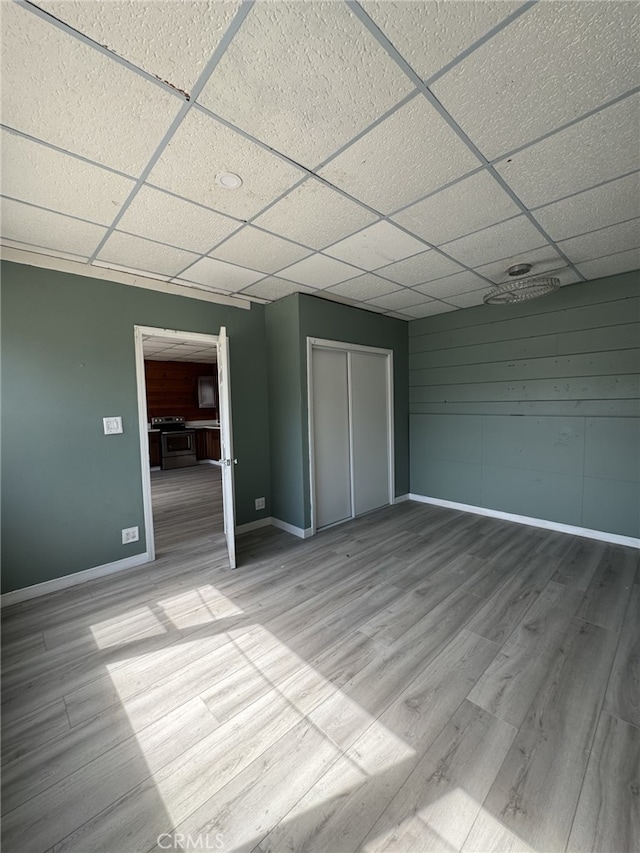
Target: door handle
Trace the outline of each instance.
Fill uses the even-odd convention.
[[[232,459],[227,459],[223,460],[223,464],[229,467],[230,467],[232,463],[237,465],[237,458]]]

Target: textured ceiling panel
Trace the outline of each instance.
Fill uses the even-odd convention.
[[[409,306],[423,303],[427,301],[424,295],[405,288],[390,294],[370,300],[372,304],[392,310],[401,310]]]
[[[591,279],[640,269],[640,248],[627,251],[578,264],[578,269],[587,279]]]
[[[484,304],[484,300],[483,297],[489,288],[487,288],[448,297],[449,304],[459,308],[475,307]]]
[[[545,242],[544,238],[531,222],[523,215],[455,240],[446,244],[442,247],[447,253],[468,266],[473,267],[542,246]]]
[[[40,206],[50,207],[54,204],[57,211],[102,224],[109,224],[129,195],[134,186],[134,181],[3,130],[0,136],[2,159],[2,190],[5,195]],[[30,167],[24,168],[25,162]]]
[[[200,103],[300,163],[313,168],[399,101],[415,87],[344,4],[295,1],[291,2],[263,2],[255,4],[248,18],[215,70],[199,98]],[[316,127],[322,127],[322,133],[313,132]]]
[[[183,121],[149,176],[149,183],[160,186],[182,196],[238,218],[246,219],[254,215],[304,176],[302,172],[264,149],[193,108]],[[237,173],[242,179],[243,185],[237,190],[226,189],[215,183],[215,176],[223,172]]]
[[[600,182],[611,179],[640,168],[640,93],[597,113],[497,164],[496,168],[523,202],[530,207],[535,207],[582,190]]]
[[[449,312],[455,310],[454,307],[446,303],[434,300],[414,306],[409,306],[403,309],[401,314],[411,319],[419,319],[428,316]]]
[[[564,200],[553,203],[534,211],[534,215],[553,240],[562,240],[640,216],[640,172],[634,174],[585,191]]]
[[[79,262],[87,262],[89,255],[87,254],[83,255],[61,251],[57,249],[53,249],[49,247],[44,247],[33,245],[20,241],[13,240],[2,236],[2,245],[9,248],[13,248],[32,253]]]
[[[390,213],[475,168],[479,165],[479,161],[462,142],[436,110],[422,96],[418,96],[362,137],[320,171],[321,176],[382,213]]]
[[[105,3],[88,2],[84,0],[39,0],[38,5],[60,20],[142,69],[179,90],[188,92],[199,76],[232,20],[239,6],[240,2],[193,2],[186,0],[159,3],[154,0],[117,0]]]
[[[484,170],[466,178],[393,216],[394,220],[412,232],[433,244],[438,245],[519,214],[520,209],[489,172]]]
[[[411,286],[423,283],[457,273],[461,271],[461,266],[432,249],[419,255],[411,257],[378,270],[379,275],[406,286]]]
[[[558,244],[572,262],[578,263],[640,247],[640,219],[635,219],[617,224],[563,241]]]
[[[205,257],[183,272],[180,278],[189,281],[198,283],[219,291],[235,292],[250,285],[264,277],[262,273],[236,266],[213,258]]]
[[[141,172],[156,149],[181,106],[180,100],[125,68],[14,3],[2,2],[2,120],[4,124],[96,161],[136,176]]]
[[[537,4],[489,41],[480,47],[434,84],[433,90],[443,105],[489,159],[531,141],[640,84],[640,67],[637,54],[639,16],[637,4],[624,2],[542,2]]]
[[[246,288],[242,291],[243,295],[253,296],[271,301],[277,300],[296,292],[309,293],[315,292],[313,288],[283,279],[278,277],[270,276]]]
[[[106,232],[105,228],[94,224],[82,222],[62,215],[3,198],[1,202],[0,231],[3,237],[86,257],[91,255]]]
[[[329,289],[328,293],[342,296],[361,301],[384,295],[399,289],[397,284],[391,282],[370,273],[368,273],[335,285]]]
[[[314,248],[320,249],[376,220],[373,214],[318,181],[314,179],[305,181],[267,211],[256,218],[256,225]]]
[[[478,276],[471,272],[465,270],[463,272],[421,285],[417,285],[415,289],[431,297],[441,299],[447,299],[452,296],[481,288],[486,288],[490,286]]]
[[[195,205],[151,187],[143,186],[138,192],[118,224],[119,231],[127,231],[154,240],[166,243],[198,253],[206,253],[217,243],[240,227],[240,223],[222,215]]]
[[[128,273],[138,277],[147,277],[151,279],[155,279],[168,282],[173,276],[167,275],[152,271],[129,266],[110,261],[95,260],[91,262],[91,266]]]
[[[555,270],[566,265],[566,263],[554,248],[548,245],[537,249],[529,250],[477,267],[476,271],[493,282],[500,283],[509,279],[508,268],[518,263],[528,263],[532,265],[531,275],[537,274],[551,270]]]
[[[244,228],[225,242],[218,248],[211,252],[211,256],[243,266],[269,273],[274,272],[299,260],[309,255],[312,251],[296,244],[249,226]]]
[[[283,270],[283,276],[291,280],[318,288],[328,287],[360,274],[360,270],[352,266],[322,255],[315,254]]]
[[[388,0],[366,0],[361,4],[367,13],[422,79],[429,78],[499,23],[520,6],[520,2],[478,2],[474,0],[461,0],[457,2],[430,2],[425,4],[413,2],[392,2]]]
[[[112,262],[136,270],[145,270],[169,276],[174,276],[190,263],[196,259],[197,255],[175,248],[163,245],[138,237],[113,231],[97,256],[101,262]]]
[[[371,270],[417,253],[424,252],[425,248],[424,244],[388,222],[381,221],[327,248],[325,253],[344,261],[366,269]]]

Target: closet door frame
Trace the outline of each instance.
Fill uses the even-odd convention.
[[[350,353],[358,352],[385,356],[386,369],[388,461],[388,469],[387,473],[389,504],[395,504],[395,467],[394,432],[393,350],[312,337],[307,337],[307,395],[309,454],[309,481],[311,516],[311,536],[316,534],[315,467],[314,403],[313,384],[313,349],[341,350],[347,353],[348,386],[349,390],[349,440],[351,457],[353,456],[352,417],[351,406],[351,360]],[[354,481],[353,458],[351,458],[350,475],[351,495],[351,518],[354,518]],[[344,523],[340,521],[335,524]]]

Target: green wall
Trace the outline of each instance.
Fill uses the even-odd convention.
[[[391,349],[394,353],[394,382],[395,484],[397,496],[408,492],[408,371],[407,326],[405,322],[324,299],[301,294],[295,294],[265,307],[269,361],[269,391],[272,473],[272,498],[273,514],[276,518],[303,529],[311,527],[307,392],[307,336]]]
[[[4,262],[2,266],[2,590],[9,591],[145,552],[145,540],[123,547],[120,529],[137,525],[144,532],[134,350],[134,324],[216,334],[224,324],[230,337],[231,380],[236,466],[236,512],[239,525],[271,514],[264,308],[255,304],[250,311],[83,277]],[[123,435],[103,436],[102,417],[108,415],[123,416]],[[267,497],[266,510],[254,512],[254,497]]]
[[[640,407],[639,403],[640,341],[639,273],[631,273],[562,288],[550,296],[518,306],[484,306],[409,322],[411,493],[635,537],[640,536]]]

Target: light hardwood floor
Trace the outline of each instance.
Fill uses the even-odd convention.
[[[182,849],[285,853],[347,853],[351,851],[592,851],[626,853],[640,849],[640,572],[636,550],[413,503],[386,508],[303,541],[269,527],[238,538],[238,570],[227,569],[222,530],[219,470],[209,465],[152,476],[158,559],[154,564],[6,608],[3,613],[3,850],[19,853],[124,853]]]

